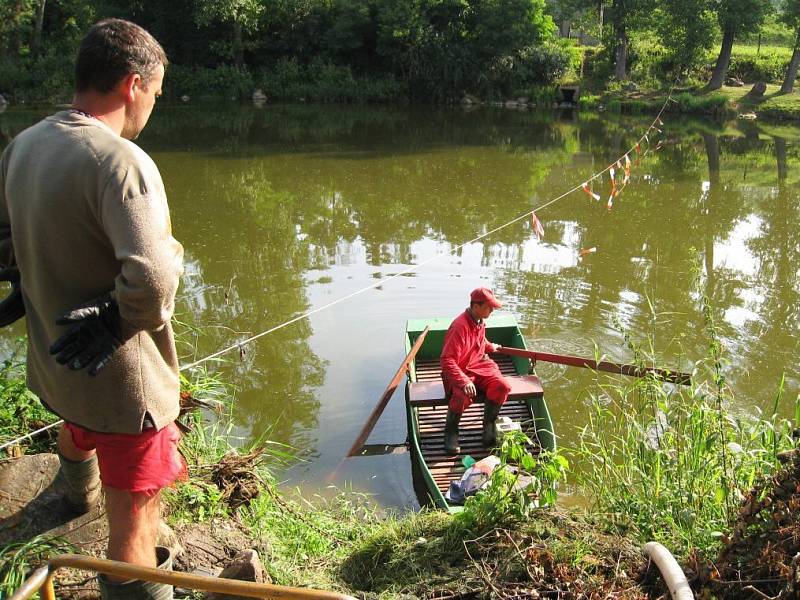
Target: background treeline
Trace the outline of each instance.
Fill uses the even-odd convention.
[[[149,29],[163,43],[172,64],[167,82],[167,95],[195,97],[205,95],[248,96],[259,87],[271,98],[326,100],[388,100],[402,98],[441,101],[462,96],[464,91],[486,97],[507,95],[534,83],[550,82],[564,74],[576,54],[554,35],[556,28],[543,0],[172,0],[135,0],[115,2],[67,0],[0,0],[0,93],[38,98],[58,97],[70,88],[72,60],[78,41],[90,24],[104,16],[126,17]]]
[[[679,79],[720,87],[729,73],[751,80],[782,81],[789,92],[800,60],[800,0],[461,0],[56,0],[0,0],[0,93],[13,101],[68,100],[74,54],[81,36],[94,21],[109,16],[128,18],[148,28],[165,46],[172,64],[165,91],[169,97],[200,96],[248,97],[259,87],[271,99],[338,101],[453,101],[468,93],[486,100],[523,95],[536,97],[536,89],[566,78],[580,79],[596,88],[632,77],[651,88]]]
[[[633,77],[649,86],[668,84],[676,80],[690,83],[702,80],[707,90],[720,89],[729,74],[741,77],[748,81],[783,81],[782,93],[791,92],[800,57],[800,0],[553,0],[554,16],[562,25],[562,34],[565,26],[589,32],[600,40],[598,60],[591,61],[591,65],[600,70],[596,75],[619,81]]]

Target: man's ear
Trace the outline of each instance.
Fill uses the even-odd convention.
[[[141,85],[141,77],[137,72],[129,74],[121,80],[117,87],[118,91],[123,97],[126,102],[133,102],[136,94],[136,87]]]

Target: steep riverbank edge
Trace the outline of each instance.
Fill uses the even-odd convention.
[[[558,508],[534,509],[524,521],[513,517],[511,510],[485,526],[438,511],[388,515],[362,494],[341,491],[332,498],[310,497],[279,489],[268,468],[279,458],[265,444],[233,449],[218,421],[205,421],[197,411],[188,415],[192,430],[184,436],[181,448],[189,468],[189,477],[166,491],[164,518],[171,529],[163,528],[161,542],[177,549],[176,569],[215,576],[242,550],[254,549],[261,558],[268,580],[276,584],[344,592],[362,598],[442,598],[545,597],[556,594],[562,597],[638,599],[664,597],[661,579],[642,554],[642,541],[623,514],[612,525],[581,510]],[[782,468],[758,480],[738,509],[738,518],[718,531],[722,542],[712,559],[693,549],[681,563],[697,590],[719,598],[748,598],[742,579],[768,581],[773,595],[796,580],[794,557],[800,550],[800,452],[782,452]],[[14,456],[0,462],[0,592],[14,590],[31,570],[49,556],[74,551],[102,557],[106,541],[105,518],[101,508],[77,518],[64,512],[57,456],[46,451],[24,455],[20,446]],[[69,571],[59,577],[59,598],[97,598],[90,575]]]
[[[528,522],[509,520],[484,531],[469,531],[450,515],[437,510],[399,516],[382,514],[361,495],[342,493],[333,501],[310,501],[277,492],[273,486],[264,483],[250,503],[206,518],[187,519],[185,500],[174,490],[167,494],[165,517],[171,527],[162,528],[161,543],[173,547],[177,554],[176,569],[201,574],[218,575],[238,552],[249,547],[259,552],[268,580],[279,584],[342,591],[362,598],[439,597],[487,597],[501,593],[544,594],[558,590],[587,598],[601,590],[624,599],[647,599],[646,581],[658,581],[655,573],[648,579],[648,564],[637,545],[623,537],[606,534],[576,511],[559,508],[541,510]],[[51,540],[50,554],[73,551],[102,557],[107,533],[104,513],[100,507],[78,518],[65,512],[60,502],[61,485],[56,455],[43,453],[4,460],[0,465],[0,487],[5,497],[14,499],[3,506],[0,545],[7,546],[32,539]],[[59,598],[96,598],[96,589],[85,573],[66,571],[58,577]],[[254,530],[251,511],[275,512],[269,527]],[[212,478],[193,476],[190,484],[208,489],[217,485]],[[49,554],[29,558],[31,565]]]
[[[456,518],[439,510],[401,515],[384,515],[363,496],[343,492],[333,501],[311,501],[280,492],[271,484],[261,481],[246,504],[232,508],[242,497],[228,496],[212,517],[196,513],[189,519],[185,498],[174,489],[166,494],[165,520],[171,526],[162,526],[158,541],[176,552],[175,570],[217,576],[244,549],[256,550],[263,561],[266,582],[344,592],[360,598],[439,598],[550,597],[642,599],[666,597],[661,577],[636,543],[623,535],[611,535],[580,511],[557,508],[539,509],[526,521],[509,518],[481,531],[470,531]],[[784,469],[758,483],[740,507],[738,519],[723,537],[723,548],[713,562],[693,554],[683,566],[701,597],[731,598],[760,597],[728,584],[742,578],[776,582],[795,579],[788,561],[799,549],[800,529],[796,511],[800,501],[800,452],[794,450],[783,455]],[[49,556],[69,551],[103,557],[107,531],[101,506],[80,517],[68,514],[61,501],[62,488],[56,454],[41,453],[0,460],[0,493],[4,499],[0,515],[0,583],[6,583],[15,557],[24,576]],[[87,600],[97,598],[96,584],[87,573],[68,570],[59,573],[57,581],[59,598]],[[233,480],[221,484],[214,470],[204,477],[195,475],[183,484],[223,493]],[[253,511],[273,515],[254,529]],[[223,462],[223,470],[250,460],[230,457]],[[15,551],[27,545],[37,547],[20,561]]]
[[[439,510],[401,516],[383,515],[357,495],[341,493],[337,501],[319,504],[286,495],[264,483],[256,497],[268,498],[279,518],[271,528],[253,531],[245,510],[189,521],[175,494],[167,494],[166,522],[159,532],[159,543],[175,550],[175,570],[216,577],[246,548],[257,551],[264,566],[263,582],[344,592],[362,598],[550,597],[644,599],[665,596],[661,577],[636,544],[624,536],[608,534],[578,511],[559,508],[539,509],[529,521],[508,519],[482,531],[468,531],[453,517]],[[735,578],[779,582],[794,572],[788,560],[796,553],[800,528],[796,514],[800,498],[800,453],[793,451],[784,456],[785,468],[759,483],[744,502],[737,521],[725,535],[721,553],[712,562],[693,555],[683,566],[701,597],[732,598],[750,597],[743,588],[726,585]],[[15,549],[34,540],[39,550],[28,555],[21,566],[27,574],[48,556],[70,551],[103,557],[107,533],[105,516],[101,506],[80,517],[68,513],[61,502],[62,483],[58,475],[58,457],[44,452],[0,461],[0,493],[4,500],[0,512],[0,573],[5,584]],[[96,584],[87,573],[64,569],[56,578],[59,598],[87,600],[97,598]],[[216,486],[212,478],[194,478],[193,485]],[[288,534],[295,546],[286,546],[280,539]],[[767,524],[754,527],[766,512]],[[189,595],[189,590],[178,590],[178,597]]]

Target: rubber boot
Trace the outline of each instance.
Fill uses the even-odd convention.
[[[483,432],[482,437],[483,445],[487,448],[493,448],[496,443],[496,439],[495,422],[502,406],[486,400],[484,403],[483,422]]]
[[[98,579],[102,600],[173,600],[173,586],[167,584],[138,580],[132,580],[120,582],[109,580],[106,576],[101,574]],[[172,570],[172,554],[169,548],[158,545],[155,549],[159,569]]]
[[[444,434],[444,449],[450,454],[455,455],[460,453],[459,438],[459,426],[461,415],[449,408],[448,409]]]
[[[83,514],[89,511],[99,502],[102,488],[99,475],[99,469],[96,455],[82,461],[73,461],[66,458],[59,453],[60,468],[66,485],[66,492],[64,498],[65,503],[74,513]]]

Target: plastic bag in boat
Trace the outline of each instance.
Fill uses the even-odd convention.
[[[470,457],[465,457],[464,463],[472,462],[471,466],[468,466],[460,480],[451,481],[449,488],[445,495],[445,499],[450,503],[455,504],[463,504],[467,497],[473,495],[482,488],[487,485],[491,477],[492,473],[500,463],[500,459],[494,455],[490,455],[476,462]]]

